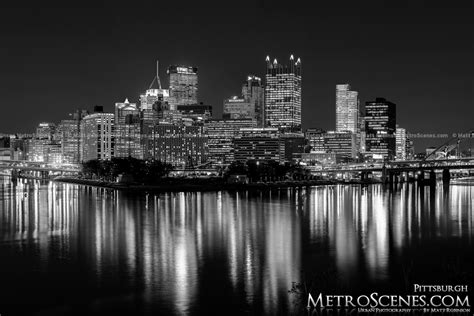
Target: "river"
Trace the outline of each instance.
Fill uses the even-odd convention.
[[[122,191],[63,183],[20,180],[16,182],[0,176],[0,314],[77,315],[105,314],[202,315],[289,315],[304,314],[305,293],[353,294],[377,291],[394,294],[411,293],[413,284],[473,284],[474,186],[451,185],[448,189],[439,184],[435,189],[418,187],[414,184],[404,184],[393,190],[377,185],[340,185],[260,191],[186,193],[132,194]],[[289,291],[296,284],[297,291]]]

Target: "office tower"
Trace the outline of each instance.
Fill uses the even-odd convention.
[[[256,118],[258,127],[264,127],[264,115],[265,111],[264,106],[264,96],[265,90],[263,86],[261,78],[253,75],[248,75],[247,80],[243,83],[242,88],[242,95],[243,99],[250,104],[253,109],[255,117]]]
[[[115,106],[114,127],[115,133],[115,144],[114,153],[115,157],[131,157],[139,159],[143,159],[143,151],[140,138],[141,132],[140,113],[135,103],[130,103],[127,98],[123,103],[116,103]]]
[[[351,89],[349,84],[337,84],[336,87],[336,132],[340,132],[349,131],[353,133],[358,134],[360,130],[359,111],[359,107],[358,92],[349,90]]]
[[[305,132],[305,137],[307,144],[309,147],[309,152],[314,153],[319,153],[326,152],[324,145],[324,137],[325,131],[319,128],[308,128]]]
[[[248,160],[263,161],[270,161],[270,160],[278,162],[280,161],[280,133],[278,128],[242,128],[234,140],[234,161],[245,162]]]
[[[242,128],[257,128],[257,121],[254,119],[213,119],[205,123],[208,137],[209,159],[212,165],[228,165],[234,161],[234,151],[233,144],[234,138],[238,136]]]
[[[376,98],[376,100],[366,102],[365,109],[366,154],[377,160],[391,160],[395,155],[395,140],[396,118],[396,105],[382,98]]]
[[[207,140],[207,136],[202,126],[192,126],[165,124],[159,124],[154,126],[151,135],[147,140],[148,144],[146,147],[146,151],[145,155],[147,159],[158,160],[172,165],[177,168],[191,168],[196,167],[206,162],[208,153]]]
[[[396,144],[395,159],[398,160],[406,160],[407,158],[407,142],[406,129],[398,127],[398,125],[397,125],[395,134],[396,136]]]
[[[344,132],[328,131],[323,135],[324,141],[324,145],[325,151],[331,153],[335,153],[337,162],[347,162],[352,160],[357,157],[357,146],[356,135],[349,131]]]
[[[84,162],[97,159],[102,160],[110,160],[114,155],[114,114],[110,113],[94,113],[84,117],[80,123],[80,137],[81,151],[80,160]]]
[[[62,163],[79,163],[80,159],[80,150],[79,152],[80,144],[80,121],[72,119],[68,119],[66,120],[61,120],[58,126],[58,132],[60,140],[61,147]]]
[[[223,101],[223,119],[252,119],[256,118],[255,109],[255,104],[250,102],[251,101],[245,98],[239,98],[237,95]]]
[[[265,97],[265,125],[269,127],[274,127],[279,128],[282,132],[293,131],[297,132],[301,130],[301,85],[302,79],[301,74],[302,72],[301,61],[298,57],[296,63],[292,54],[288,65],[279,64],[275,58],[272,64],[269,57],[266,58],[267,65],[266,74]]]
[[[169,77],[169,104],[171,110],[176,110],[178,105],[189,105],[198,103],[198,71],[197,67],[187,66],[179,66],[173,65],[168,67],[167,73]]]

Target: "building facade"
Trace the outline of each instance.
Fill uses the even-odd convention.
[[[279,159],[280,163],[291,162],[295,161],[296,157],[305,152],[306,146],[307,143],[303,133],[285,133],[280,135],[280,157]]]
[[[345,162],[350,161],[357,158],[357,147],[356,136],[351,132],[343,132],[329,131],[324,134],[324,147],[326,152],[335,154],[337,162]]]
[[[115,104],[114,126],[115,138],[114,156],[123,158],[130,157],[139,159],[143,159],[143,149],[141,143],[141,131],[140,112],[135,103],[130,103],[127,98],[124,102]]]
[[[152,124],[156,122],[160,118],[160,114],[164,111],[169,109],[168,101],[169,101],[169,89],[148,89],[144,93],[140,95],[140,108],[142,121],[146,124]]]
[[[266,72],[265,99],[265,126],[269,127],[278,128],[284,132],[288,131],[295,132],[301,131],[301,110],[302,72],[301,61],[299,57],[295,63],[293,55],[290,56],[289,65],[279,64],[275,58],[272,64],[269,57],[266,58],[267,64]]]
[[[198,103],[198,67],[173,65],[168,68],[167,72],[169,79],[169,104],[171,110],[176,110],[178,105],[189,105]]]
[[[147,144],[145,148],[145,159],[158,160],[172,165],[177,168],[192,168],[200,165],[206,162],[208,154],[207,136],[202,126],[191,126],[167,124],[160,124],[155,126],[147,139]]]
[[[103,160],[110,160],[114,155],[114,114],[110,113],[93,113],[83,118],[80,124],[80,137],[81,151],[80,160],[83,162],[96,159]]]
[[[365,122],[366,154],[377,160],[389,160],[394,158],[396,151],[396,142],[395,138],[396,124],[396,105],[383,98],[376,98],[376,100],[366,102],[365,111]]]
[[[256,118],[255,108],[255,104],[251,102],[245,98],[241,98],[237,96],[232,97],[224,100],[223,105],[223,119],[252,119]]]
[[[264,123],[265,121],[264,117],[265,113],[264,104],[264,98],[265,90],[261,78],[253,75],[248,75],[247,80],[243,83],[242,88],[242,96],[244,100],[249,103],[254,110],[254,117],[257,121],[258,127],[264,127]]]
[[[407,158],[407,140],[406,129],[397,126],[395,136],[396,134],[396,142],[395,159],[398,160],[406,160]]]
[[[360,130],[359,113],[359,108],[358,91],[351,91],[351,88],[349,84],[337,84],[336,87],[336,132],[342,132],[349,131],[355,134],[358,134]]]
[[[267,161],[271,160],[279,162],[280,160],[280,133],[278,128],[241,128],[238,136],[235,137],[234,142],[234,161],[245,162],[248,160],[261,161]]]
[[[209,160],[212,165],[228,165],[234,161],[234,139],[240,135],[240,130],[243,128],[257,128],[257,121],[254,119],[215,119],[207,122],[206,126],[208,138]]]
[[[326,152],[326,150],[324,146],[324,136],[326,132],[323,130],[319,128],[308,128],[305,132],[305,136],[307,144],[309,148],[309,152],[320,152],[318,153]]]

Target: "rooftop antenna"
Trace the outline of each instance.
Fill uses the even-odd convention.
[[[157,59],[156,64],[156,74],[151,83],[149,87],[149,89],[152,89],[153,84],[155,81],[156,79],[158,87],[160,90],[161,88],[161,82],[159,76],[159,62]]]
[[[162,89],[161,84],[161,82],[159,76],[159,60],[157,60],[156,65],[156,77],[159,90],[160,89]]]

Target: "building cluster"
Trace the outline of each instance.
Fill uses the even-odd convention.
[[[302,61],[292,55],[285,64],[267,56],[265,78],[249,74],[241,87],[241,93],[223,100],[223,118],[213,118],[213,107],[198,101],[198,67],[175,65],[167,68],[169,87],[163,88],[157,71],[152,83],[138,98],[138,103],[131,102],[127,99],[116,103],[113,113],[104,112],[103,106],[95,106],[92,111],[78,110],[57,124],[49,123],[40,123],[33,136],[25,137],[18,135],[1,139],[0,159],[26,160],[62,164],[75,164],[95,159],[108,160],[114,157],[130,157],[147,160],[158,160],[171,164],[177,168],[213,167],[224,166],[236,161],[243,162],[250,160],[261,162],[272,160],[282,163],[295,162],[314,168],[330,164],[355,161],[400,160],[410,159],[413,155],[413,143],[408,139],[406,130],[396,125],[396,105],[382,97],[365,103],[365,108],[361,109],[357,90],[353,91],[349,84],[336,84],[335,103],[336,117],[335,130],[327,131],[316,128],[302,129]]]

